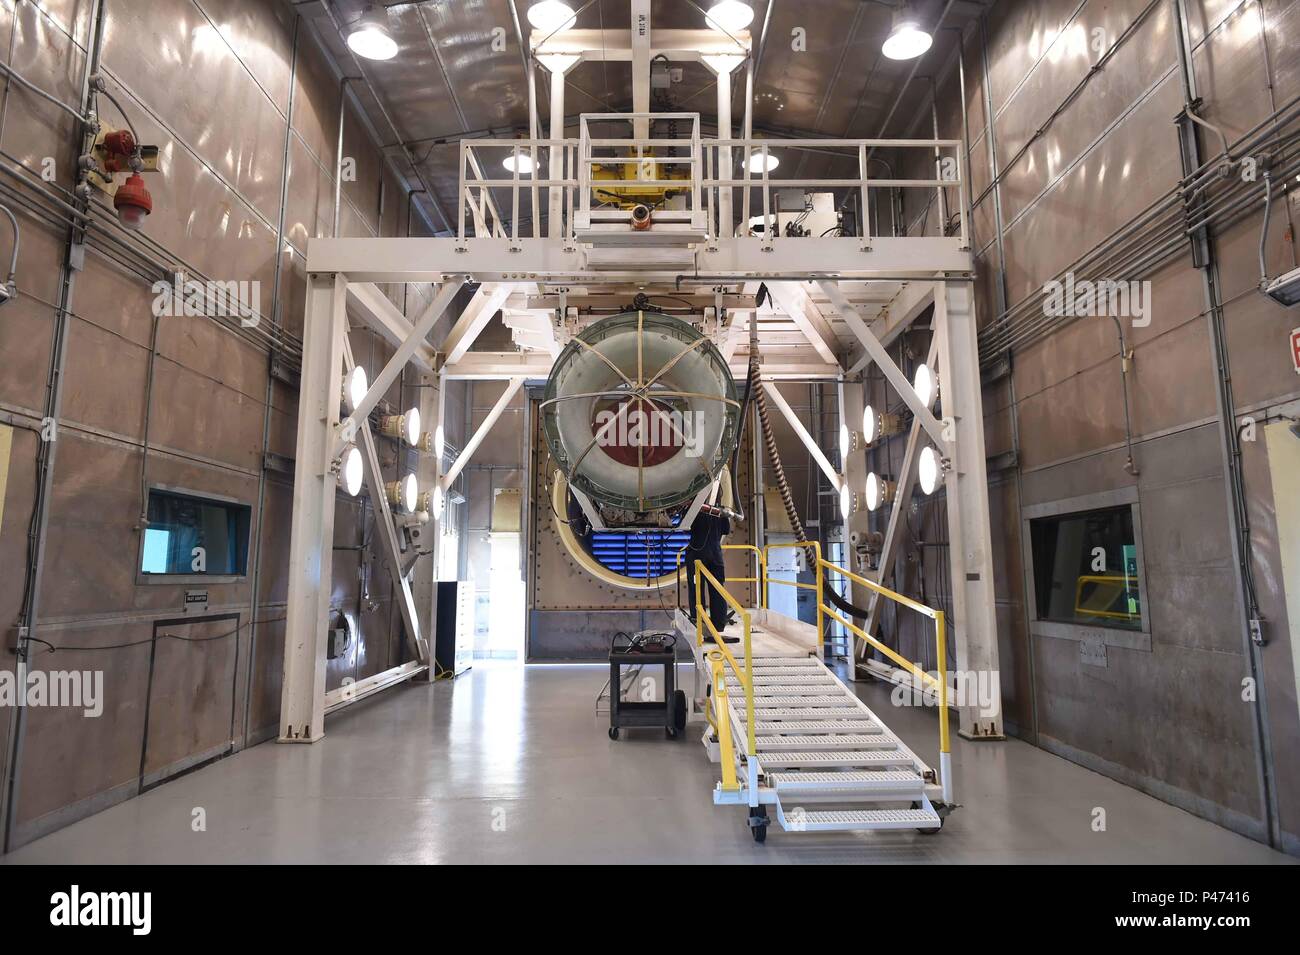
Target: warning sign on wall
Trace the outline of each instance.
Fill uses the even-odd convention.
[[[1295,328],[1290,334],[1290,349],[1294,367],[1297,373],[1300,374],[1300,328]]]

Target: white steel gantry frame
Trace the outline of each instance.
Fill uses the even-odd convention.
[[[334,238],[309,240],[280,740],[312,742],[323,736],[325,713],[429,670],[439,533],[416,530],[426,557],[402,560],[396,519],[388,507],[366,417],[408,363],[421,375],[421,420],[442,423],[446,383],[455,380],[507,381],[505,392],[449,469],[440,455],[422,457],[417,474],[422,491],[446,491],[526,380],[547,378],[555,355],[577,327],[579,304],[645,287],[667,287],[712,303],[701,308],[705,326],[738,376],[746,373],[747,356],[737,354],[748,324],[761,319],[752,297],[761,282],[807,343],[790,349],[759,335],[763,384],[836,490],[846,485],[857,498],[865,480],[864,455],[849,454],[839,473],[772,384],[783,379],[838,381],[842,422],[860,422],[862,371],[875,364],[912,415],[912,428],[885,539],[885,558],[896,549],[921,447],[931,444],[944,462],[958,671],[998,671],[988,493],[964,175],[964,151],[960,140],[754,140],[748,96],[741,138],[731,139],[730,76],[743,63],[750,88],[749,38],[701,30],[649,31],[649,0],[632,0],[634,34],[580,30],[531,38],[532,62],[551,71],[552,121],[549,139],[463,141],[456,236],[448,238]],[[411,662],[327,693],[325,683],[334,511],[339,457],[353,432],[366,464],[365,475],[412,656]],[[856,190],[865,210],[870,189],[931,189],[944,207],[956,197],[955,236],[872,236],[864,214],[859,236],[789,237],[772,227],[755,236],[746,226],[753,201],[765,223],[776,223],[775,190]],[[658,55],[705,63],[719,78],[719,138],[701,139],[695,113],[690,140],[652,138],[648,62]],[[688,209],[664,213],[651,230],[634,233],[618,214],[592,208],[592,167],[615,156],[656,158],[637,164],[639,188],[677,188],[689,193]],[[633,113],[582,116],[579,139],[563,138],[564,75],[579,61],[595,57],[636,63]],[[886,349],[933,304],[932,366],[938,369],[943,420],[922,403]],[[837,150],[859,164],[855,178],[797,180],[750,174],[749,157],[774,148]],[[341,412],[342,381],[351,363],[347,339],[349,313],[397,348],[351,416]],[[924,150],[935,157],[935,179],[869,179],[867,157],[876,148]],[[438,286],[431,304],[412,321],[391,304],[376,285],[427,282]],[[959,732],[974,738],[1002,737],[1000,700],[991,713],[959,705]],[[473,351],[478,334],[500,313],[521,351]],[[465,285],[478,286],[436,352],[428,334]],[[533,173],[493,179],[484,174],[510,152],[531,157]],[[865,282],[889,289],[885,307],[867,316],[860,301]],[[631,138],[602,138],[591,131],[598,123],[630,123]],[[689,169],[689,181],[649,178],[673,164]],[[855,589],[855,604],[872,609],[867,630],[877,624],[875,598]],[[866,530],[866,508],[856,508],[847,523],[852,530]],[[523,203],[532,211],[532,235],[518,234]],[[538,130],[533,77],[530,129]],[[882,558],[875,578],[882,581],[893,561]],[[733,206],[738,188],[742,213],[738,230]],[[847,328],[847,348],[833,325]]]

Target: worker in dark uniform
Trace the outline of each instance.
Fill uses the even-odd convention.
[[[690,528],[690,540],[685,550],[688,584],[689,615],[694,623],[696,610],[696,561],[700,561],[708,572],[722,585],[726,580],[722,546],[723,538],[732,530],[727,508],[703,505]],[[710,622],[720,635],[724,632],[730,609],[725,599],[708,580],[704,579],[704,603],[708,610]],[[722,483],[724,500],[730,496],[729,477],[724,469]],[[709,642],[716,642],[708,628],[704,628],[704,639]],[[723,636],[723,643],[739,643],[739,638]]]

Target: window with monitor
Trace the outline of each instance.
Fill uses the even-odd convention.
[[[248,543],[251,508],[240,502],[160,488],[150,488],[148,502],[148,525],[145,530],[141,549],[140,573],[144,578],[187,577],[241,577],[247,574]]]
[[[1144,631],[1140,533],[1136,502],[1110,501],[1116,495],[1100,495],[1099,506],[1084,509],[1082,500],[1026,509],[1031,559],[1032,596],[1036,623],[1137,631]]]

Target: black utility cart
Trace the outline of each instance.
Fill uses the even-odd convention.
[[[621,727],[663,727],[670,738],[677,738],[685,728],[687,713],[685,692],[675,689],[676,635],[667,631],[644,631],[634,635],[616,634],[612,641],[609,654],[610,672],[610,726],[608,734],[611,739],[618,739]],[[643,702],[622,700],[622,669],[626,667],[663,666],[663,701]]]

